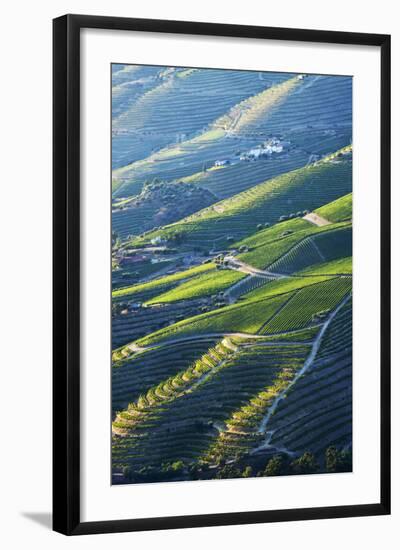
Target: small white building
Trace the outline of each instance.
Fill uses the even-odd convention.
[[[154,238],[150,240],[152,241],[150,241],[152,245],[156,245],[163,244],[165,242],[163,238],[161,236],[157,236]]]
[[[257,158],[262,154],[263,150],[260,148],[253,148],[255,149],[251,149],[248,153],[248,156],[252,157]]]
[[[227,159],[223,160],[219,160],[215,161],[214,166],[216,167],[220,167],[225,166],[229,164],[229,160],[225,160]]]
[[[278,153],[282,152],[283,148],[281,145],[267,145],[265,148],[264,153],[269,155],[273,153]]]

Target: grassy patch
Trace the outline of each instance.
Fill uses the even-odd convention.
[[[158,289],[162,290],[163,286],[190,278],[215,268],[215,264],[210,263],[208,264],[203,264],[178,273],[171,274],[145,283],[141,283],[130,286],[113,291],[112,294],[113,299],[128,298],[132,298],[147,291],[151,290],[153,291]]]
[[[340,259],[322,263],[310,267],[298,272],[298,275],[317,275],[324,274],[328,275],[343,274],[352,274],[352,257],[346,257]]]
[[[146,303],[148,304],[173,302],[181,300],[186,300],[204,297],[213,295],[225,290],[239,280],[246,276],[242,273],[230,270],[222,270],[218,271],[217,269],[196,276],[174,288],[164,293],[154,297]]]
[[[159,230],[149,232],[144,239],[136,239],[132,240],[133,245],[142,244],[158,236],[166,240],[179,233],[182,241],[186,247],[199,247],[203,249],[210,249],[216,243],[221,244],[228,235],[238,241],[256,232],[258,223],[267,223],[274,224],[279,221],[281,216],[301,212],[305,209],[314,209],[342,195],[349,190],[351,183],[351,164],[346,162],[338,162],[334,164],[322,161],[314,166],[307,166],[284,174],[255,186],[209,207],[203,209],[173,224],[168,225]]]
[[[348,221],[352,219],[352,193],[350,193],[334,201],[315,210],[315,213],[328,220],[332,222]]]
[[[310,236],[332,231],[344,227],[349,227],[348,222],[333,224],[327,226],[317,227],[309,224],[303,220],[299,219],[275,225],[270,229],[265,230],[258,241],[256,235],[241,242],[247,244],[248,241],[255,243],[250,251],[237,256],[243,261],[257,268],[265,268],[269,266],[285,254],[304,239]]]
[[[303,328],[309,324],[315,319],[315,315],[323,312],[326,313],[332,310],[344,297],[347,293],[351,291],[351,280],[348,278],[334,278],[315,285],[304,288],[297,292],[294,296],[266,326],[264,332],[267,333],[276,333]]]
[[[276,311],[288,298],[288,294],[256,302],[252,302],[241,304],[235,304],[221,309],[196,316],[179,322],[151,334],[137,341],[138,344],[145,346],[155,343],[159,343],[167,340],[202,334],[212,334],[241,332],[251,334],[255,334],[259,329]]]
[[[329,277],[319,275],[321,276],[299,277],[287,277],[283,279],[275,280],[246,294],[246,301],[253,301],[287,293],[299,290],[302,288],[320,283],[329,279]]]

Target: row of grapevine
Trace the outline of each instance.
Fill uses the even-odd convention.
[[[147,424],[156,418],[160,408],[184,396],[195,389],[222,368],[231,354],[236,351],[236,347],[228,339],[224,339],[210,349],[187,368],[163,380],[156,385],[151,387],[136,400],[131,402],[125,410],[118,412],[113,423],[113,430],[115,434],[124,435],[140,429],[143,423]]]
[[[249,275],[243,279],[242,279],[230,287],[224,294],[231,299],[235,300],[251,291],[261,287],[275,279],[271,277]]]
[[[118,166],[139,162],[124,172],[121,188],[117,190],[116,195],[131,194],[131,181],[142,181],[144,173],[148,179],[158,178],[170,180],[200,171],[204,162],[214,163],[222,153],[221,146],[212,139],[207,143],[207,131],[214,123],[219,128],[218,121],[235,105],[283,81],[288,80],[288,75],[281,73],[265,73],[264,78],[260,79],[257,73],[249,72],[203,70],[188,72],[180,71],[170,72],[167,77],[161,79],[159,84],[144,94],[113,122],[113,126],[120,131],[113,143],[113,157],[118,158]],[[169,160],[168,145],[184,162],[183,170],[175,171],[177,163]],[[157,150],[168,151],[166,158],[156,155],[149,166],[139,160],[155,154]],[[226,93],[226,86],[231,86],[235,93]],[[197,146],[197,136],[201,137],[201,147]],[[224,146],[225,155],[229,145],[227,141]],[[120,178],[120,172],[115,172],[116,179]]]
[[[184,342],[170,345],[166,348],[159,348],[147,351],[115,364],[112,370],[113,404],[112,406],[114,411],[126,408],[129,402],[137,400],[141,394],[145,393],[154,385],[186,368],[201,356],[216,343],[216,339],[211,338],[193,342]]]
[[[249,402],[251,398],[275,383],[279,373],[295,369],[302,364],[309,349],[308,345],[299,346],[255,345],[234,351],[221,369],[216,369],[212,375],[188,392],[178,398],[164,401],[157,409],[157,413],[150,418],[143,417],[133,430],[121,437],[115,439],[113,450],[114,467],[120,468],[130,463],[134,468],[146,465],[158,465],[163,461],[182,460],[188,462],[196,462],[205,457],[207,452],[218,439],[220,431],[234,413]]]
[[[302,240],[276,261],[268,266],[268,270],[276,273],[289,274],[300,271],[314,264],[330,261],[340,258],[347,257],[352,255],[352,226],[337,229],[327,230],[313,235]]]
[[[271,445],[301,452],[307,449],[320,454],[329,444],[344,447],[351,445],[352,433],[352,304],[350,299],[332,321],[322,340],[315,362],[302,378],[293,387],[286,399],[281,402],[270,422],[268,429],[272,431]]]
[[[124,315],[118,315],[112,319],[112,341],[114,349],[133,341],[159,329],[174,323],[181,319],[201,313],[202,303],[198,301],[168,304],[161,307],[148,307],[133,310]]]
[[[301,83],[285,97],[285,101],[266,115],[258,116],[249,127],[240,128],[235,134],[235,139],[231,138],[214,140],[197,142],[184,142],[174,147],[168,155],[152,158],[150,163],[139,162],[122,175],[122,185],[116,194],[133,194],[130,190],[130,186],[149,179],[172,180],[202,172],[204,165],[212,166],[216,160],[233,156],[236,151],[246,151],[258,145],[270,135],[284,135],[287,140],[293,139],[293,145],[302,149],[305,154],[312,152],[328,153],[351,142],[351,79],[345,80],[338,84],[330,77],[309,77],[308,82]],[[159,135],[164,136],[162,126],[163,117],[158,118],[159,111],[155,109],[152,113],[157,113],[153,130],[149,131],[149,135],[142,138],[143,143],[133,144],[132,150],[141,149],[146,142]],[[330,142],[323,148],[317,146],[321,141],[321,134],[317,139],[313,137],[316,131],[327,132]],[[184,82],[199,78],[207,79],[207,74],[203,76],[202,71],[185,78],[175,80]],[[296,138],[298,131],[307,132],[310,136],[309,143],[303,136],[301,140]],[[134,120],[138,120],[148,112],[142,105]],[[176,114],[176,109],[172,109],[167,103],[168,107],[165,112],[168,118]],[[214,102],[208,101],[208,105],[202,105],[202,112],[213,108]],[[264,88],[274,82],[279,83],[278,75],[270,77],[275,79],[264,83]],[[255,164],[269,164],[259,162],[245,168],[249,175],[253,172]],[[195,100],[198,96],[191,91],[183,98],[188,101],[192,95]],[[186,120],[196,120],[192,113]],[[175,141],[180,133],[178,129],[174,135]],[[219,193],[216,187],[212,192]],[[227,196],[225,191],[221,196]],[[182,120],[175,116],[175,120]],[[241,180],[246,181],[247,176]],[[197,114],[201,109],[196,109]]]
[[[211,206],[172,225],[151,233],[145,238],[148,240],[157,236],[168,239],[170,233],[182,232],[184,246],[188,248],[196,246],[210,251],[217,241],[231,235],[237,241],[257,231],[257,225],[268,223],[273,224],[279,221],[282,216],[287,216],[297,211],[312,210],[337,198],[351,191],[351,162],[343,161],[334,164],[328,163],[320,163],[315,166],[306,167],[277,177],[253,188],[221,202],[215,207]]]
[[[266,324],[263,330],[265,334],[279,333],[302,328],[307,326],[313,322],[321,322],[334,307],[336,307],[351,290],[352,286],[352,282],[350,278],[338,277],[305,287],[296,292],[295,294],[270,322]]]

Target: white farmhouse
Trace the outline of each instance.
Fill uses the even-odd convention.
[[[151,244],[154,245],[159,245],[164,243],[165,242],[163,238],[160,236],[156,236],[155,238],[151,239]]]

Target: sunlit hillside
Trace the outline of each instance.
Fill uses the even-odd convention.
[[[352,470],[352,81],[350,77],[149,66],[113,65],[112,78],[112,483],[137,483],[340,472]]]

